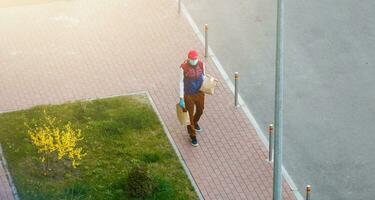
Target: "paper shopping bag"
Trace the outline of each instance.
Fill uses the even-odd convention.
[[[189,125],[190,123],[189,115],[187,110],[182,108],[181,108],[179,104],[176,104],[176,112],[179,123],[183,126],[185,125]]]
[[[200,89],[202,91],[207,94],[211,95],[214,94],[214,89],[217,84],[218,80],[211,76],[207,74],[204,80]]]

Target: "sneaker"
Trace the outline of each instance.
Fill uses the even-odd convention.
[[[198,132],[202,131],[202,130],[198,124],[195,124],[195,127],[194,127],[196,131],[200,131]]]
[[[197,147],[199,145],[197,139],[192,139],[192,146]]]

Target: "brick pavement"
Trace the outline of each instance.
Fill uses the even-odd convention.
[[[175,104],[178,100],[178,66],[185,58],[188,50],[194,48],[202,52],[203,47],[185,18],[177,14],[177,3],[173,0],[148,1],[144,0],[118,0],[104,1],[96,0],[50,1],[44,4],[38,0],[38,4],[0,7],[0,111],[23,109],[40,104],[55,104],[73,100],[116,95],[139,91],[148,90],[158,109],[205,199],[272,199],[272,165],[266,162],[267,151],[242,110],[234,108],[232,94],[220,76],[211,59],[204,60],[207,66],[207,72],[221,80],[214,96],[207,96],[205,110],[200,123],[204,131],[198,135],[200,146],[194,149],[190,144],[189,138],[185,128],[179,126],[175,117]],[[284,183],[284,199],[294,199],[288,185]]]

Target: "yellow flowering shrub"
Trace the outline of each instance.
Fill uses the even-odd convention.
[[[55,125],[56,121],[55,117],[48,116],[44,110],[44,119],[41,125],[37,125],[33,128],[31,128],[26,124],[29,128],[28,133],[31,139],[32,144],[36,147],[40,156],[40,160],[43,166],[44,175],[48,175],[49,166],[50,162],[55,162],[61,160],[66,159],[70,161],[73,168],[75,168],[79,165],[78,161],[82,159],[82,157],[86,155],[83,151],[81,147],[78,147],[78,142],[83,139],[80,129],[73,129],[70,122],[69,122],[61,128]]]

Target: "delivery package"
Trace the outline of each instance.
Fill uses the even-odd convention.
[[[218,82],[218,80],[213,77],[212,76],[207,74],[204,80],[200,89],[200,91],[204,91],[203,92],[210,95],[214,94],[214,89]]]

